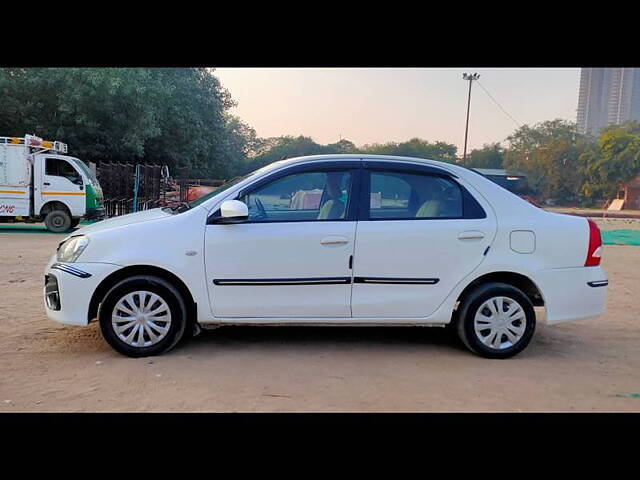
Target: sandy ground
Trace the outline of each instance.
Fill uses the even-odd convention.
[[[211,411],[218,412],[362,411],[375,412],[417,411],[442,412],[494,411],[505,412],[640,411],[640,290],[638,286],[640,267],[640,247],[605,246],[604,265],[611,279],[606,315],[598,320],[576,322],[550,328],[540,322],[532,343],[521,355],[507,361],[483,359],[470,354],[440,328],[358,328],[228,327],[206,332],[162,357],[131,359],[115,354],[101,338],[97,324],[84,328],[59,325],[46,319],[42,302],[43,268],[61,236],[49,234],[0,234],[0,412],[70,412],[81,411],[116,412],[126,411],[143,412]]]
[[[624,229],[629,230],[640,230],[640,219],[601,218],[597,217],[590,217],[598,226],[602,230],[620,230]]]

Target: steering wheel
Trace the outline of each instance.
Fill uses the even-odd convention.
[[[267,218],[267,214],[265,209],[260,199],[256,196],[255,199],[256,207],[257,205],[259,212],[258,214],[258,218],[265,219]]]

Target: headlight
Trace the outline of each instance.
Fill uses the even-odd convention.
[[[63,243],[58,250],[57,255],[57,260],[60,262],[67,262],[71,263],[75,262],[85,249],[89,243],[89,238],[84,235],[80,235],[72,237]]]

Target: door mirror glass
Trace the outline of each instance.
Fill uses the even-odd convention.
[[[220,213],[221,223],[240,223],[248,219],[249,214],[247,205],[241,201],[237,200],[228,200],[223,202],[220,208]]]

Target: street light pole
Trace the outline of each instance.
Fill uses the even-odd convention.
[[[463,165],[466,160],[467,144],[468,132],[470,109],[471,91],[472,86],[472,82],[479,79],[480,75],[476,73],[471,74],[463,73],[463,79],[470,82],[469,83],[468,100],[466,120],[465,137],[464,143],[463,158]]]

